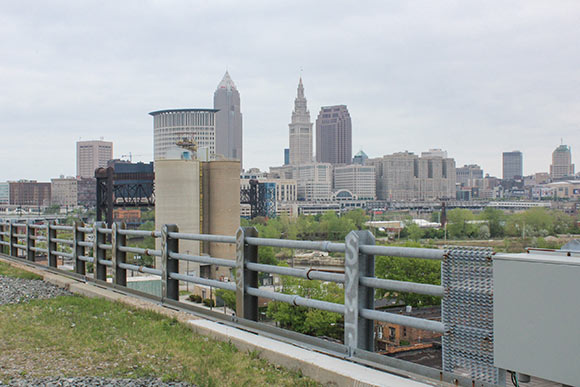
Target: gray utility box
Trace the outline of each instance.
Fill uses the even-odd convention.
[[[573,386],[580,386],[580,256],[570,256],[565,252],[532,251],[524,254],[499,254],[494,256],[493,266],[494,294],[494,365],[499,368],[518,372]]]

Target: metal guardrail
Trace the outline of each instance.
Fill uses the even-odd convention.
[[[86,276],[86,263],[94,264],[94,279],[106,283],[108,274],[112,276],[113,286],[127,287],[127,270],[144,273],[160,277],[162,282],[162,300],[179,301],[179,281],[236,291],[236,314],[241,319],[258,321],[258,296],[280,302],[337,313],[344,315],[345,329],[344,343],[348,357],[363,352],[372,352],[374,345],[374,321],[381,321],[440,333],[446,335],[448,331],[442,322],[374,310],[374,289],[381,289],[399,292],[409,292],[438,297],[445,297],[444,287],[438,285],[380,279],[374,276],[374,255],[385,255],[440,260],[445,258],[445,250],[376,246],[373,235],[367,231],[352,231],[343,243],[259,238],[255,228],[239,228],[235,236],[181,233],[176,225],[164,225],[160,231],[127,230],[124,224],[114,224],[109,228],[101,221],[89,226],[77,221],[73,226],[57,225],[52,221],[44,225],[38,224],[0,223],[0,252],[8,251],[9,256],[18,257],[23,250],[26,260],[35,261],[37,253],[47,253],[48,265],[56,269],[59,257],[71,259],[76,274]],[[301,269],[258,263],[258,246],[314,250],[328,252],[340,252],[345,254],[345,273],[333,273],[309,269]],[[344,304],[325,301],[260,289],[258,283],[258,272],[289,276],[310,280],[328,281],[343,284],[345,293]],[[179,240],[187,240],[217,243],[235,244],[236,260],[207,256],[185,254],[178,251]],[[181,261],[192,262],[227,267],[235,270],[235,282],[226,282],[180,273],[179,266]],[[146,249],[127,246],[127,236],[160,238],[161,250]],[[126,262],[127,253],[160,257],[161,267],[156,269]],[[57,238],[57,231],[72,233],[72,239]],[[57,246],[68,246],[72,252],[59,250]],[[46,248],[36,246],[39,242],[44,243]],[[88,234],[92,234],[92,241],[86,240]]]

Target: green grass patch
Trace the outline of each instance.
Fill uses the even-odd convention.
[[[9,264],[5,262],[0,261],[0,275],[19,278],[28,279],[39,280],[43,278],[36,274],[14,267]]]
[[[231,343],[221,342],[193,333],[188,327],[174,320],[153,312],[134,309],[121,304],[99,299],[91,299],[76,296],[34,301],[26,304],[0,306],[0,369],[0,379],[6,380],[24,374],[31,377],[50,376],[97,376],[121,378],[159,377],[166,381],[183,381],[202,386],[238,385],[243,386],[270,385],[292,386],[296,385],[309,386],[318,384],[298,373],[286,370],[260,359],[257,352],[246,353],[238,351]]]

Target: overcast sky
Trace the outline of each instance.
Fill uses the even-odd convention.
[[[347,104],[352,118],[353,154],[362,149],[371,157],[407,150],[417,153],[432,148],[444,148],[459,166],[468,163],[480,164],[488,174],[501,176],[501,152],[519,149],[524,153],[524,174],[549,170],[552,152],[562,141],[572,146],[573,162],[580,164],[580,1],[365,1],[351,2],[323,1],[22,1],[3,0],[0,9],[0,175],[0,181],[22,179],[46,181],[52,177],[75,174],[75,141],[103,138],[114,142],[114,157],[133,153],[133,160],[153,159],[153,122],[148,113],[158,109],[212,107],[215,89],[227,67],[241,94],[244,131],[244,167],[265,168],[283,163],[283,149],[288,146],[288,127],[301,68],[309,110],[314,121],[322,105]]]

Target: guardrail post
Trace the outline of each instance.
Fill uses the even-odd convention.
[[[359,277],[362,276],[374,277],[374,256],[359,253],[359,245],[374,245],[375,241],[374,236],[367,230],[362,231],[352,231],[346,236],[345,263],[345,342],[349,352],[349,356],[354,356],[356,348],[372,352],[374,349],[374,321],[365,319],[359,316],[359,310],[363,308],[374,310],[374,289],[365,287],[359,283]]]
[[[35,229],[31,227],[32,221],[28,221],[26,225],[26,236],[27,234],[26,241],[26,257],[28,261],[30,261],[34,262],[35,260],[35,252],[32,248],[36,247],[35,246],[35,239],[33,239],[35,235]]]
[[[178,232],[178,228],[177,225],[163,225],[161,232],[161,253],[162,289],[162,299],[168,298],[174,300],[179,300],[179,281],[174,279],[170,278],[170,273],[179,273],[179,261],[170,257],[170,252],[178,253],[178,240],[169,237],[169,232]]]
[[[85,233],[78,228],[84,227],[84,223],[79,221],[75,221],[73,225],[74,228],[73,233],[73,242],[74,242],[72,251],[73,255],[75,269],[75,273],[82,275],[86,275],[86,266],[85,261],[80,260],[79,257],[85,255],[85,247],[80,245],[78,242],[85,241]]]
[[[17,249],[15,245],[17,244],[17,238],[13,235],[17,233],[17,229],[15,225],[11,222],[10,221],[9,228],[9,255],[13,257],[17,257]]]
[[[47,240],[47,254],[48,266],[56,268],[57,266],[57,256],[52,252],[57,250],[57,243],[52,240],[57,239],[57,230],[50,227],[56,225],[56,221],[52,220],[47,223],[47,232],[46,236]]]
[[[246,287],[251,287],[258,288],[258,273],[246,269],[245,264],[247,262],[258,263],[258,246],[249,245],[245,243],[245,237],[258,237],[258,231],[253,227],[239,227],[236,233],[236,313],[241,318],[256,321],[258,320],[258,297],[248,295],[245,291]]]
[[[99,261],[106,258],[106,251],[98,246],[105,243],[106,239],[106,234],[98,232],[98,229],[106,227],[106,222],[95,222],[93,226],[94,243],[93,247],[94,269],[94,278],[99,280],[106,281],[106,266],[101,264]]]
[[[126,253],[119,250],[119,246],[126,246],[126,235],[121,234],[117,231],[120,229],[126,229],[125,223],[116,223],[116,222],[112,224],[112,236],[111,241],[112,249],[111,260],[112,258],[113,283],[120,286],[127,287],[126,269],[119,268],[119,263],[125,263],[126,259]]]

